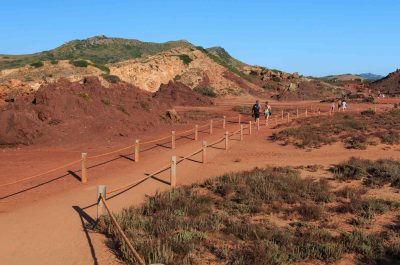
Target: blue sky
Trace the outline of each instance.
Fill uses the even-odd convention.
[[[170,40],[185,39],[195,44],[206,47],[221,46],[238,59],[250,64],[256,64],[291,72],[297,71],[302,74],[318,76],[330,74],[371,72],[384,75],[400,67],[400,0],[346,0],[333,0],[239,1],[207,1],[138,1],[72,0],[64,1],[54,0],[32,1],[10,0],[0,0],[0,54],[20,54],[37,52],[53,48],[73,39],[80,39],[98,35],[139,39],[145,41],[163,42]]]

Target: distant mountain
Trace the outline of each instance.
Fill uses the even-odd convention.
[[[325,81],[334,82],[352,81],[362,81],[367,78],[365,78],[359,75],[349,74],[343,74],[339,75],[332,75],[321,77],[320,79]]]
[[[374,81],[377,80],[384,78],[384,76],[378,75],[371,73],[364,73],[357,75],[360,76],[366,79]]]

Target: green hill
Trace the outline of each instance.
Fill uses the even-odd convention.
[[[241,69],[242,67],[248,65],[236,59],[229,54],[224,48],[220,47],[212,47],[210,48],[205,49],[211,54],[218,57],[226,63],[236,68]]]
[[[21,55],[0,55],[0,70],[2,69],[15,68],[45,60],[55,61],[58,60],[75,60],[79,59],[90,60],[98,64],[103,64],[117,62],[129,59],[143,57],[179,47],[189,47],[194,46],[186,40],[171,41],[163,43],[143,42],[138,40],[117,38],[109,38],[105,36],[96,36],[94,37],[82,40],[74,40],[66,43],[57,48],[54,49],[33,54]]]

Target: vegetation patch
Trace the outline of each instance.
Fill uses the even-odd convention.
[[[95,64],[89,64],[92,65],[94,67],[95,67],[101,70],[102,71],[106,72],[108,74],[110,73],[110,69],[106,66],[101,64],[93,63]]]
[[[100,75],[106,80],[111,83],[118,83],[120,80],[121,79],[117,76],[115,75],[105,74]]]
[[[386,184],[389,184],[393,187],[400,188],[400,160],[380,159],[375,161],[356,158],[352,158],[331,168],[335,178],[342,181],[357,180],[363,180],[363,183],[368,186],[381,187]]]
[[[88,93],[84,93],[83,92],[79,93],[76,95],[82,98],[87,101],[91,99],[90,95]]]
[[[69,62],[76,67],[86,67],[90,64],[85,60],[72,60],[72,61],[70,60]]]
[[[185,65],[189,65],[193,60],[187,55],[185,54],[181,54],[177,56],[182,60],[182,61]]]
[[[193,89],[194,92],[210,97],[216,97],[217,95],[213,89],[209,87],[197,87]]]
[[[367,110],[359,114],[336,114],[334,118],[330,117],[313,117],[299,121],[292,122],[293,127],[284,129],[279,132],[273,134],[270,139],[273,141],[278,141],[284,144],[292,144],[300,148],[317,148],[340,141],[344,143],[345,147],[349,149],[365,149],[370,145],[377,145],[376,139],[384,144],[393,145],[400,143],[400,115],[396,114],[395,110],[378,114],[371,110]]]
[[[44,65],[45,64],[41,61],[39,62],[35,62],[30,64],[30,66],[37,68],[43,67]]]
[[[300,172],[286,166],[285,168],[269,168],[229,174],[197,184],[177,188],[148,197],[140,207],[125,209],[117,215],[117,220],[139,253],[148,263],[177,264],[286,264],[315,260],[329,263],[337,261],[346,253],[356,253],[360,263],[371,264],[384,260],[390,263],[396,260],[400,236],[391,230],[387,232],[367,233],[355,226],[354,230],[338,233],[331,233],[326,221],[334,215],[350,214],[357,218],[368,218],[372,222],[374,216],[397,210],[398,206],[386,201],[362,199],[358,192],[350,190],[333,192],[327,182],[299,178]],[[135,264],[134,258],[108,217],[103,215],[98,224],[98,229],[109,237],[109,245],[126,263]],[[269,217],[271,213],[287,220],[288,225],[276,225]]]

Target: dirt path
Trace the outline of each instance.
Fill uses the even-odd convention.
[[[182,156],[192,152],[200,147],[201,141],[195,141],[188,139],[182,139],[177,144],[177,150],[166,148],[150,150],[142,155],[140,163],[134,163],[128,159],[118,159],[102,167],[96,167],[89,170],[89,183],[81,184],[71,177],[60,179],[34,190],[30,190],[16,196],[8,198],[9,203],[0,203],[0,225],[1,229],[0,250],[1,264],[118,264],[118,261],[105,245],[103,236],[86,230],[84,224],[92,222],[96,217],[96,207],[91,205],[95,204],[97,185],[106,183],[108,190],[134,181],[168,163],[172,155]],[[198,162],[202,159],[200,155],[194,156],[192,160],[188,160],[179,165],[177,171],[178,185],[191,183],[222,174],[229,171],[236,171],[271,165],[297,165],[320,164],[326,167],[353,156],[358,156],[371,159],[384,158],[398,158],[400,154],[397,148],[385,149],[380,146],[369,147],[367,151],[347,150],[337,144],[308,152],[289,146],[284,147],[266,140],[272,130],[263,127],[261,131],[254,130],[251,136],[245,135],[245,140],[240,142],[237,137],[230,141],[230,151],[220,150],[224,143],[208,149],[208,155],[209,163],[204,165]],[[155,179],[150,179],[119,195],[108,200],[113,211],[141,202],[145,196],[169,188],[168,184]],[[220,138],[223,134],[222,128],[216,128],[212,136],[204,133],[200,136],[210,142]],[[32,153],[27,158],[33,158],[42,152],[47,154],[48,150],[27,150]],[[169,170],[157,176],[162,180],[168,180]],[[44,193],[39,190],[56,188],[57,193]],[[230,131],[238,129],[237,123],[229,126]]]

